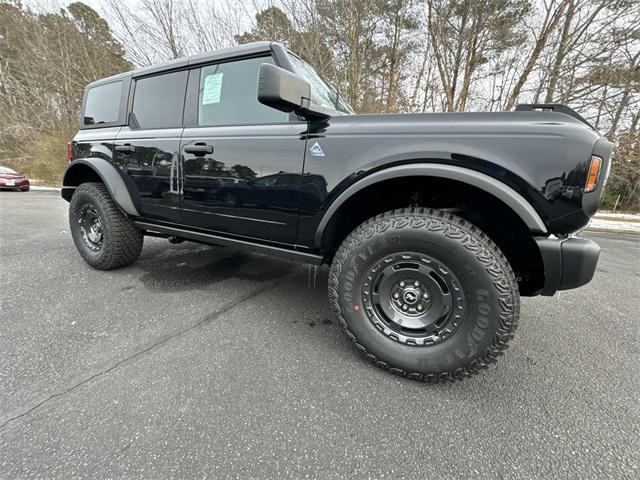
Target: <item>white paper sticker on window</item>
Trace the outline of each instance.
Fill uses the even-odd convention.
[[[223,77],[223,73],[218,73],[209,75],[205,76],[202,98],[202,105],[216,104],[220,102],[221,90]]]

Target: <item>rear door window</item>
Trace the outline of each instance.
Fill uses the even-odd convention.
[[[119,116],[123,83],[122,81],[119,81],[93,87],[88,90],[83,118],[83,124],[88,126],[92,125],[109,124],[117,121]]]
[[[178,127],[182,125],[182,119],[185,93],[188,71],[180,71],[136,80],[132,112],[132,118],[129,125],[134,128],[149,129]]]

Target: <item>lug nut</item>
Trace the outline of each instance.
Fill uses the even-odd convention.
[[[427,300],[429,297],[430,296],[426,293],[424,293],[422,297],[423,297],[423,299]]]
[[[401,281],[399,285],[401,288],[404,288],[406,284],[405,283],[404,281]]]
[[[403,311],[407,311],[408,310],[408,306],[406,304],[402,305],[402,307]]]
[[[395,299],[399,299],[399,295],[397,292],[393,294],[393,298]]]
[[[422,311],[423,309],[422,305],[418,305],[417,308],[418,311]]]
[[[415,287],[419,287],[420,285],[421,284],[417,281],[415,281],[414,284]]]

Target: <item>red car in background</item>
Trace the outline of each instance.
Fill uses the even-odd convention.
[[[26,176],[21,173],[16,172],[8,167],[4,167],[0,166],[0,190],[10,189],[15,190],[29,191],[30,187],[30,183]]]

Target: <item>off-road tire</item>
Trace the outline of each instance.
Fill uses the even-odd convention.
[[[473,224],[453,214],[437,210],[420,208],[408,208],[386,212],[368,220],[355,229],[342,243],[333,260],[329,276],[329,299],[343,330],[365,357],[377,366],[392,372],[418,381],[433,382],[461,379],[472,375],[485,368],[502,354],[515,333],[519,316],[519,293],[514,273],[505,256],[491,239]],[[460,295],[465,308],[458,326],[443,341],[420,345],[399,341],[396,334],[385,334],[379,323],[373,322],[371,303],[366,303],[364,286],[371,283],[371,268],[377,268],[399,253],[406,251],[417,252],[446,267],[459,281],[462,287]]]
[[[75,191],[69,205],[69,217],[70,229],[75,245],[83,259],[94,268],[101,270],[109,270],[129,265],[137,260],[141,251],[143,243],[143,234],[125,214],[120,210],[111,197],[103,183],[82,183]],[[78,220],[81,210],[88,207],[93,209],[99,215],[102,227],[102,247],[96,250],[92,250],[83,239],[83,234]]]

